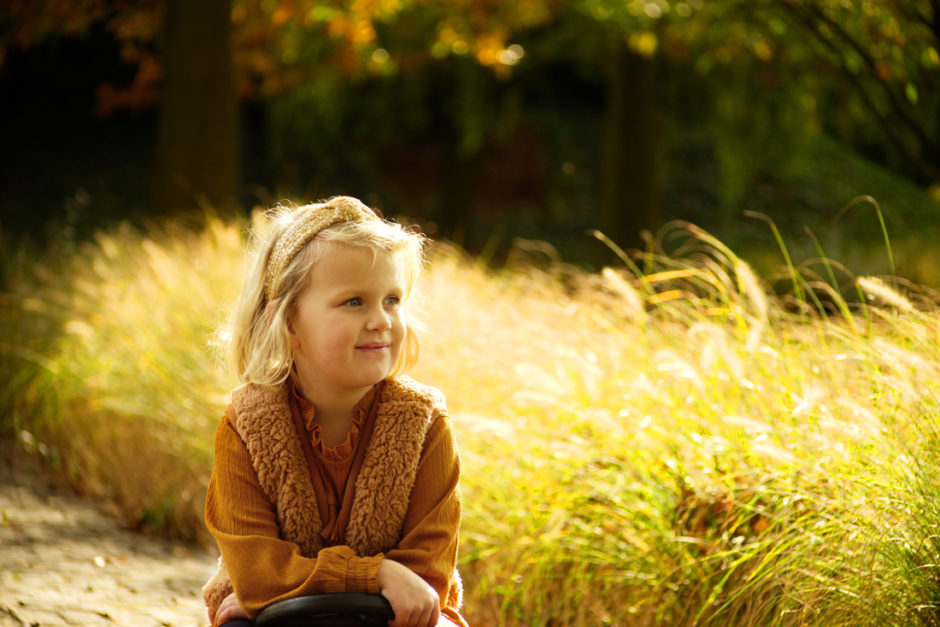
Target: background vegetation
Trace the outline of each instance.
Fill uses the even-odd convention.
[[[938,284],[936,188],[940,150],[940,14],[930,0],[508,0],[503,2],[402,0],[144,0],[9,0],[0,14],[0,132],[0,228],[14,238],[40,239],[64,225],[86,236],[99,225],[157,215],[198,215],[208,205],[243,217],[255,206],[348,193],[421,223],[432,235],[458,242],[471,252],[494,247],[503,256],[516,236],[551,241],[571,262],[597,269],[614,259],[583,234],[596,227],[624,247],[645,248],[644,231],[654,233],[670,219],[686,219],[710,230],[766,273],[762,250],[776,249],[764,226],[744,216],[757,210],[775,219],[798,259],[816,255],[806,227],[824,239],[830,254],[852,262],[858,272],[885,272],[881,232],[871,211],[840,211],[857,196],[869,194],[879,202],[893,237],[899,274],[922,283]]]
[[[417,377],[446,390],[462,450],[464,510],[460,567],[468,584],[466,613],[475,624],[936,624],[940,616],[938,499],[940,324],[935,294],[872,277],[855,277],[830,260],[759,280],[745,262],[708,234],[689,224],[673,224],[660,251],[593,274],[561,263],[546,245],[517,247],[504,267],[495,271],[446,244],[436,248],[423,285],[427,325]],[[25,271],[14,269],[2,309],[3,428],[86,491],[108,497],[129,526],[206,541],[201,512],[211,461],[211,435],[232,383],[211,357],[213,335],[243,271],[241,224],[208,218],[202,230],[117,228]],[[840,293],[858,295],[852,305]]]

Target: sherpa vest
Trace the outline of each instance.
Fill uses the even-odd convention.
[[[395,547],[400,538],[427,431],[436,413],[446,413],[445,401],[440,392],[404,376],[386,382],[381,392],[372,436],[368,444],[362,466],[355,483],[355,492],[345,542],[362,557],[386,552]],[[305,557],[315,557],[324,546],[320,533],[323,527],[301,442],[296,432],[288,403],[289,386],[283,385],[275,388],[251,384],[235,389],[232,398],[235,420],[233,426],[248,450],[261,487],[275,508],[282,539],[296,543]],[[220,558],[218,571],[202,590],[205,601],[214,617],[221,601],[233,591],[224,562]],[[446,604],[459,610],[462,594],[462,586],[456,570]]]

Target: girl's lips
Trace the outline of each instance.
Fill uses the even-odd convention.
[[[380,350],[388,347],[390,345],[386,343],[376,342],[366,344],[357,346],[358,349],[363,350],[367,350],[371,351]]]

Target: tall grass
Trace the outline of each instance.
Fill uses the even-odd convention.
[[[662,248],[595,275],[537,258],[494,272],[445,245],[436,249],[423,284],[426,325],[417,377],[446,391],[462,450],[464,512],[460,566],[467,586],[467,614],[474,624],[781,625],[940,624],[940,488],[934,477],[940,460],[940,318],[932,295],[870,277],[856,277],[825,257],[761,280],[732,251],[693,225],[680,225],[665,235]],[[241,277],[240,226],[211,221],[203,233],[169,232],[143,237],[127,229],[107,233],[61,262],[53,275],[40,270],[6,297],[25,317],[48,321],[45,354],[11,350],[30,338],[4,337],[4,364],[40,364],[15,389],[15,428],[62,459],[63,467],[87,487],[111,496],[128,518],[189,537],[200,536],[201,500],[211,463],[211,435],[232,384],[215,364],[208,342]]]
[[[216,364],[209,343],[238,287],[231,284],[242,273],[241,240],[238,228],[213,220],[200,235],[172,224],[145,235],[127,226],[110,233],[100,233],[93,242],[14,275],[11,292],[5,295],[2,367],[9,373],[2,429],[16,432],[29,448],[38,448],[83,491],[109,497],[128,524],[189,538],[206,538],[199,516],[212,463],[211,431],[223,411],[231,381]]]

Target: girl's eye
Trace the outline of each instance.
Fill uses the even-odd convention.
[[[361,306],[363,302],[361,298],[357,297],[349,299],[343,303],[348,306]]]
[[[385,306],[392,307],[396,306],[400,304],[400,297],[396,296],[387,296],[384,301]]]

